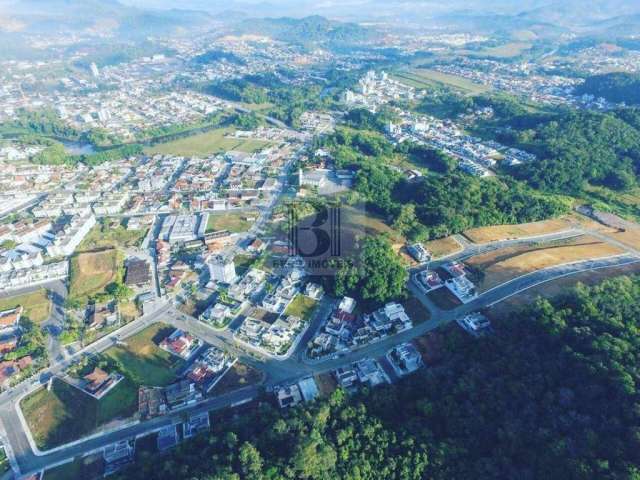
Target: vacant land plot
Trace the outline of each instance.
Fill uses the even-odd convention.
[[[263,379],[263,374],[259,371],[242,363],[236,362],[233,366],[215,386],[212,391],[212,395],[220,395],[234,391],[244,387],[260,383]]]
[[[313,299],[302,294],[298,294],[287,308],[285,312],[286,315],[291,315],[300,318],[304,320],[310,320],[311,317],[318,303]]]
[[[474,243],[486,243],[490,242],[531,237],[561,232],[571,229],[570,223],[564,219],[553,219],[544,221],[515,225],[504,225],[476,228],[464,232],[464,236]]]
[[[49,317],[51,310],[51,302],[47,290],[43,289],[38,290],[28,294],[12,297],[0,299],[0,311],[13,309],[19,306],[23,306],[23,316],[27,317],[33,322],[38,324],[44,321]]]
[[[623,232],[618,232],[606,234],[611,238],[633,249],[640,250],[640,228],[635,229],[631,228]]]
[[[124,375],[131,379],[134,384],[152,386],[167,386],[176,380],[176,371],[183,365],[183,361],[158,347],[159,343],[174,331],[172,327],[162,324],[156,324],[127,339],[125,344],[110,348],[105,351],[105,355],[117,361],[122,367]]]
[[[190,156],[206,156],[211,154],[235,150],[250,153],[256,152],[272,144],[270,142],[248,139],[227,138],[225,135],[233,131],[230,129],[218,129],[202,133],[146,148],[144,153],[151,154],[161,153],[159,154]]]
[[[509,248],[473,257],[466,262],[470,266],[481,272],[481,278],[478,283],[478,289],[482,292],[520,276],[536,271],[563,264],[618,255],[624,253],[622,249],[612,246],[592,237],[583,236],[573,241],[559,242],[552,244],[529,247]]]
[[[431,315],[429,311],[416,297],[411,297],[404,301],[401,302],[407,314],[412,321],[414,325],[420,324],[430,319]]]
[[[106,224],[100,223],[95,226],[89,233],[78,247],[78,252],[84,252],[107,248],[126,248],[141,245],[149,229],[137,230],[128,230],[122,225],[111,226]]]
[[[453,237],[446,237],[446,238],[435,240],[429,241],[424,244],[425,248],[432,253],[434,259],[440,258],[457,253],[463,250],[462,245]]]
[[[491,89],[484,85],[479,84],[458,76],[442,73],[435,70],[425,69],[417,69],[412,71],[410,77],[415,79],[416,78],[429,82],[449,86],[467,93],[475,95],[487,92]]]
[[[58,379],[54,379],[51,390],[41,389],[27,397],[22,401],[20,406],[36,443],[40,449],[47,450],[90,434],[98,427],[118,418],[128,418],[135,412],[137,405],[137,389],[126,379],[121,382],[102,399],[98,400]]]
[[[71,262],[69,294],[70,298],[80,300],[99,293],[110,283],[116,280],[122,263],[122,259],[119,253],[115,249],[105,250],[106,251],[81,253],[72,257]]]
[[[219,214],[210,214],[208,218],[207,232],[211,232],[223,230],[228,230],[229,232],[236,233],[246,232],[250,229],[258,215],[258,213],[254,211],[250,211],[246,212],[239,212]]]
[[[323,374],[315,375],[314,378],[318,387],[319,393],[321,398],[327,398],[339,387],[334,377],[331,373],[325,373]]]
[[[564,294],[571,288],[580,283],[591,286],[599,283],[608,278],[624,275],[629,275],[640,274],[640,263],[619,267],[615,267],[580,273],[566,277],[560,278],[537,286],[520,293],[500,303],[493,306],[488,312],[492,318],[499,318],[503,316],[519,310],[535,301],[538,297],[551,298]]]

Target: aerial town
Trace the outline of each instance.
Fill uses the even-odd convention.
[[[58,18],[54,0],[30,3],[0,14],[0,36],[15,42],[0,53],[0,479],[263,478],[631,478],[632,453],[584,453],[609,435],[633,443],[630,431],[610,433],[611,425],[637,424],[631,398],[640,379],[626,362],[639,353],[632,341],[640,310],[640,38],[627,23],[614,28],[595,21],[575,28],[541,21],[530,11],[495,14],[498,25],[467,24],[467,16],[412,16],[386,9],[380,19],[342,5],[334,17],[321,6],[305,7],[317,15],[275,18],[260,5],[228,19],[212,6],[144,9],[143,2],[90,2],[125,23],[114,28],[73,0],[64,7],[70,18],[58,29],[44,28],[45,18]],[[625,415],[598,408],[603,382],[594,376],[606,375],[612,402],[624,403]],[[516,445],[515,438],[539,427],[539,431],[534,446]],[[497,415],[495,436],[478,430]],[[378,445],[380,458],[370,458],[368,442]],[[203,451],[201,466],[187,453]],[[505,458],[485,448],[495,444]],[[532,412],[549,408],[550,418]]]

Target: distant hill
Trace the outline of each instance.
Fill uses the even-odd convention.
[[[640,105],[640,74],[618,73],[609,73],[607,74],[597,75],[587,78],[584,84],[577,88],[576,93],[593,95],[597,97],[602,97],[612,102],[619,103],[624,102],[629,105]]]
[[[248,19],[239,24],[238,29],[243,33],[250,33],[264,35],[276,40],[292,43],[302,44],[317,43],[347,44],[360,42],[372,38],[375,33],[371,30],[353,23],[346,23],[329,20],[321,16],[310,16],[299,19],[286,17],[278,18]]]
[[[150,35],[174,34],[183,31],[205,28],[216,20],[207,13],[198,11],[173,9],[169,10],[146,10],[124,5],[116,0],[22,0],[7,6],[3,4],[0,14],[20,24],[22,32],[71,32],[86,31],[98,33],[115,33],[121,38],[143,38]]]

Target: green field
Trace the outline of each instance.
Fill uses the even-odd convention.
[[[21,305],[24,309],[23,316],[27,317],[33,322],[38,324],[46,320],[49,316],[51,309],[51,302],[49,298],[48,293],[45,289],[41,289],[28,294],[7,298],[0,299],[0,311],[9,310]]]
[[[82,253],[74,256],[71,260],[69,291],[69,298],[76,300],[84,300],[91,296],[101,293],[108,284],[117,280],[119,272],[123,264],[123,260],[117,250],[112,249],[98,252]]]
[[[98,428],[114,420],[130,418],[137,410],[139,386],[165,386],[175,382],[177,378],[175,370],[183,366],[183,362],[156,346],[175,329],[164,324],[156,324],[126,340],[126,345],[111,347],[102,354],[116,361],[119,370],[125,377],[118,385],[99,401],[77,389],[60,380],[54,380],[52,390],[41,389],[22,400],[21,407],[33,436],[39,448],[48,449],[74,440],[90,434]]]
[[[246,139],[225,138],[224,135],[232,131],[231,129],[217,129],[204,133],[198,134],[173,141],[145,148],[145,154],[155,154],[157,153],[170,155],[193,156],[206,156],[210,154],[235,150],[252,153],[270,145],[270,142],[256,140]]]
[[[411,72],[399,72],[394,75],[400,81],[416,88],[428,88],[435,85],[445,85],[462,91],[469,94],[476,95],[484,93],[490,90],[489,87],[476,83],[461,77],[442,73],[434,70],[424,69],[416,69]]]
[[[486,48],[480,51],[479,54],[483,56],[489,56],[501,58],[510,58],[515,57],[519,55],[532,47],[532,43],[522,42],[510,42],[496,47]]]
[[[290,315],[298,317],[306,321],[310,320],[313,313],[317,305],[317,302],[311,298],[301,294],[298,294],[293,300],[291,304],[287,308],[284,315]]]
[[[223,230],[227,230],[233,233],[239,233],[248,231],[254,222],[247,219],[258,216],[256,211],[249,211],[247,212],[241,212],[218,214],[210,214],[209,217],[206,231],[211,232]]]
[[[98,400],[58,379],[53,380],[51,391],[43,388],[28,396],[21,402],[20,406],[36,443],[40,449],[47,450],[90,434],[99,427],[118,418],[128,418],[137,410],[137,387],[129,380],[125,378],[104,397]]]
[[[157,346],[161,341],[175,329],[164,324],[156,324],[131,337],[126,340],[126,345],[111,347],[103,353],[118,362],[124,370],[122,373],[138,385],[155,386],[165,386],[173,383],[176,379],[175,371],[183,362]]]

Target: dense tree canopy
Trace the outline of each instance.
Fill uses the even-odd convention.
[[[576,94],[586,94],[604,98],[615,103],[620,103],[624,102],[628,105],[640,105],[640,74],[621,72],[613,72],[609,73],[596,75],[587,78],[584,83],[576,89]]]
[[[405,268],[394,251],[390,243],[386,238],[379,236],[366,236],[359,247],[359,256],[355,259],[349,259],[340,266],[336,278],[331,280],[334,285],[335,294],[339,296],[348,295],[369,303],[377,305],[403,296],[406,289],[407,273]]]

